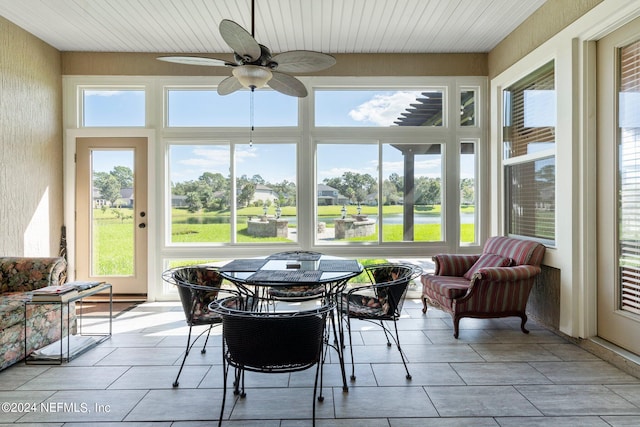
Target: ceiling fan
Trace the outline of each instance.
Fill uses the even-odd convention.
[[[227,95],[243,88],[247,88],[253,91],[266,85],[277,91],[290,96],[307,97],[307,90],[302,82],[288,73],[305,73],[319,71],[333,66],[336,62],[333,56],[319,52],[302,50],[288,51],[272,56],[269,48],[257,42],[254,37],[255,11],[255,0],[252,0],[251,11],[251,34],[235,22],[227,19],[222,20],[219,26],[220,33],[225,42],[233,49],[235,63],[213,58],[194,56],[165,56],[156,58],[162,61],[182,64],[206,66],[222,66],[231,67],[233,75],[223,80],[218,86],[217,90],[220,95]]]

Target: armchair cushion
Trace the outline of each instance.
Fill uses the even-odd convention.
[[[478,259],[471,267],[470,269],[466,271],[463,277],[468,280],[471,280],[473,276],[476,272],[482,268],[489,267],[507,267],[511,265],[512,261],[511,259],[499,255],[493,254],[482,254]]]
[[[480,255],[445,254],[439,254],[432,257],[435,264],[435,274],[442,276],[456,276],[460,277],[479,259]]]

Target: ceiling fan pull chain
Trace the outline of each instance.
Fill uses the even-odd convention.
[[[252,88],[250,92],[250,133],[249,144],[250,148],[252,148],[253,142],[254,120],[254,89]]]

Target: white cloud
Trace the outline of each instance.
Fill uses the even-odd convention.
[[[368,122],[377,126],[391,126],[406,109],[410,107],[410,103],[415,103],[417,98],[421,92],[398,91],[391,94],[376,95],[370,100],[360,105],[355,109],[350,111],[349,115],[353,120],[361,122]]]

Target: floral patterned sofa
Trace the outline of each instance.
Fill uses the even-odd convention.
[[[0,361],[0,370],[4,369],[13,364],[25,358],[28,354],[53,342],[60,339],[61,330],[60,326],[61,316],[60,309],[65,310],[62,317],[65,324],[64,330],[68,331],[67,324],[67,304],[31,304],[27,306],[29,320],[27,325],[28,333],[27,349],[25,353],[25,301],[30,300],[32,290],[44,287],[63,284],[66,279],[67,264],[64,258],[58,257],[53,258],[19,257],[0,257],[0,353],[3,357]],[[69,318],[73,328],[75,324],[75,306],[73,302],[68,306],[72,312]]]

